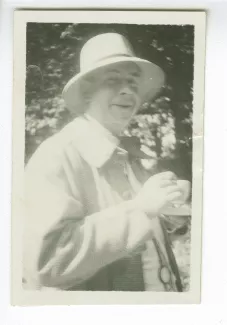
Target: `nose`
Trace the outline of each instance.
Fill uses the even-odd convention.
[[[123,95],[129,95],[133,94],[133,92],[130,88],[128,84],[124,84],[120,89],[120,94]]]

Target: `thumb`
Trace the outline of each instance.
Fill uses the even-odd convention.
[[[167,195],[167,200],[170,202],[180,198],[182,196],[182,192],[180,191],[176,191],[174,192],[173,192]]]

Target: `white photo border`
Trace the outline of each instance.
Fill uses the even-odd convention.
[[[103,304],[181,304],[200,303],[201,271],[202,216],[203,170],[203,117],[204,95],[205,49],[205,25],[206,15],[204,11],[191,12],[183,11],[160,11],[108,10],[75,10],[71,11],[65,10],[63,15],[61,11],[46,10],[42,11],[28,10],[19,10],[14,12],[14,55],[13,59],[14,67],[13,110],[13,148],[12,159],[13,165],[12,184],[12,233],[11,286],[11,304],[17,306],[40,305],[52,305]],[[22,253],[23,215],[23,196],[25,129],[25,87],[26,65],[26,26],[27,22],[70,23],[109,23],[140,24],[171,25],[184,25],[189,24],[194,25],[195,31],[194,56],[194,91],[193,114],[193,179],[192,204],[191,258],[190,290],[186,292],[175,293],[145,292],[92,292],[84,291],[80,292],[52,291],[27,291],[22,288]]]

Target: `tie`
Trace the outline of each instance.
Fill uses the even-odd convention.
[[[142,249],[138,248],[136,251],[129,256],[123,259],[117,261],[113,263],[108,267],[109,281],[111,290],[118,291],[144,291],[144,284],[142,264],[141,257],[141,253]],[[127,153],[121,151],[116,151],[113,157],[114,164],[109,167],[109,180],[114,188],[120,195],[124,199],[128,199],[133,198],[134,192],[128,178],[125,166],[127,161]],[[115,176],[118,175],[118,177]]]

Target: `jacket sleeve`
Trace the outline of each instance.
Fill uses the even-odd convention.
[[[51,153],[50,146],[45,144],[40,147],[27,166],[25,176],[25,219],[24,223],[25,271],[33,275],[38,281],[43,286],[65,289],[83,282],[92,276],[103,267],[129,254],[139,246],[145,243],[151,234],[151,226],[149,217],[132,205],[129,201],[87,216],[80,190],[80,177],[79,164],[73,168],[75,174],[70,174],[68,166],[69,162],[60,155]],[[69,184],[73,178],[74,188]]]

